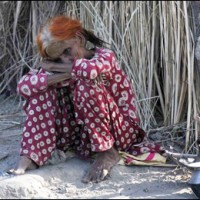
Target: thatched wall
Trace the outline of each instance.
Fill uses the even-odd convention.
[[[132,81],[138,103],[138,109],[142,127],[147,130],[159,127],[174,125],[186,122],[185,130],[186,146],[187,152],[190,145],[197,140],[197,124],[192,120],[195,114],[200,113],[199,106],[199,72],[196,68],[194,55],[196,39],[194,36],[194,20],[190,1],[81,1],[4,1],[0,3],[0,32],[1,49],[0,56],[0,93],[9,91],[12,95],[16,88],[16,84],[20,77],[31,67],[36,67],[39,60],[35,43],[35,36],[41,23],[46,20],[49,16],[54,16],[58,14],[63,14],[79,17],[87,29],[92,29],[99,36],[111,44],[110,47],[115,51],[120,63]]]

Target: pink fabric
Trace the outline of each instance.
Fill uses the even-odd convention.
[[[146,134],[138,125],[138,120],[135,107],[135,101],[134,94],[129,81],[127,77],[118,64],[112,51],[107,49],[97,48],[96,52],[93,58],[89,60],[85,59],[78,59],[74,64],[72,72],[72,80],[63,82],[54,86],[47,87],[47,73],[43,69],[31,71],[27,74],[23,76],[18,85],[17,90],[26,100],[24,107],[27,117],[23,131],[23,135],[22,140],[20,154],[30,158],[39,165],[43,165],[52,154],[56,148],[66,151],[70,149],[74,150],[80,155],[85,157],[90,156],[92,152],[98,152],[107,150],[114,146],[118,150],[128,152],[135,156],[147,152],[158,152],[162,150],[158,144],[150,143],[146,140]],[[95,78],[102,72],[106,77],[106,81],[96,83]]]
[[[148,161],[150,161],[154,158],[155,154],[156,153],[149,153],[148,157],[145,159]]]

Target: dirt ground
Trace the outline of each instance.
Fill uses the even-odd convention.
[[[100,183],[93,183],[85,184],[81,182],[81,178],[90,165],[89,161],[84,161],[77,158],[70,158],[66,161],[55,164],[46,165],[38,169],[29,171],[25,174],[16,176],[7,174],[6,170],[15,166],[19,158],[19,154],[21,135],[24,121],[26,117],[19,104],[14,97],[6,100],[3,96],[0,96],[0,199],[37,199],[41,198],[56,199],[121,199],[198,199],[187,184],[191,177],[192,171],[182,166],[166,167],[144,166],[124,166],[119,164],[113,168],[108,179]]]

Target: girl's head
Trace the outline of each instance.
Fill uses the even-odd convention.
[[[57,58],[68,48],[69,48],[69,44],[73,43],[73,41],[78,39],[80,43],[81,46],[85,46],[86,42],[89,41],[95,45],[96,46],[102,46],[104,42],[100,39],[96,37],[93,33],[83,28],[81,23],[79,20],[68,17],[63,15],[61,16],[57,16],[53,18],[50,18],[47,22],[40,30],[38,35],[37,36],[36,40],[38,47],[40,53],[43,58],[48,57],[56,59]]]

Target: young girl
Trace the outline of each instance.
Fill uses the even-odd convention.
[[[148,142],[145,132],[139,127],[137,114],[135,106],[135,99],[133,90],[127,76],[119,65],[113,51],[104,47],[106,43],[97,37],[91,32],[83,28],[79,20],[64,16],[58,16],[49,20],[41,29],[37,37],[38,48],[43,60],[39,65],[39,69],[31,71],[22,77],[17,87],[18,91],[26,100],[24,107],[27,117],[23,131],[20,154],[21,158],[16,169],[12,169],[8,172],[15,174],[23,174],[26,170],[41,166],[50,158],[56,148],[63,151],[74,150],[80,156],[86,158],[95,155],[95,160],[91,167],[81,180],[86,183],[103,181],[109,173],[111,169],[119,160],[119,151],[123,151],[135,156],[148,152],[153,152],[164,153],[163,149],[159,145]],[[94,48],[90,49],[86,46],[88,41],[94,45]]]

